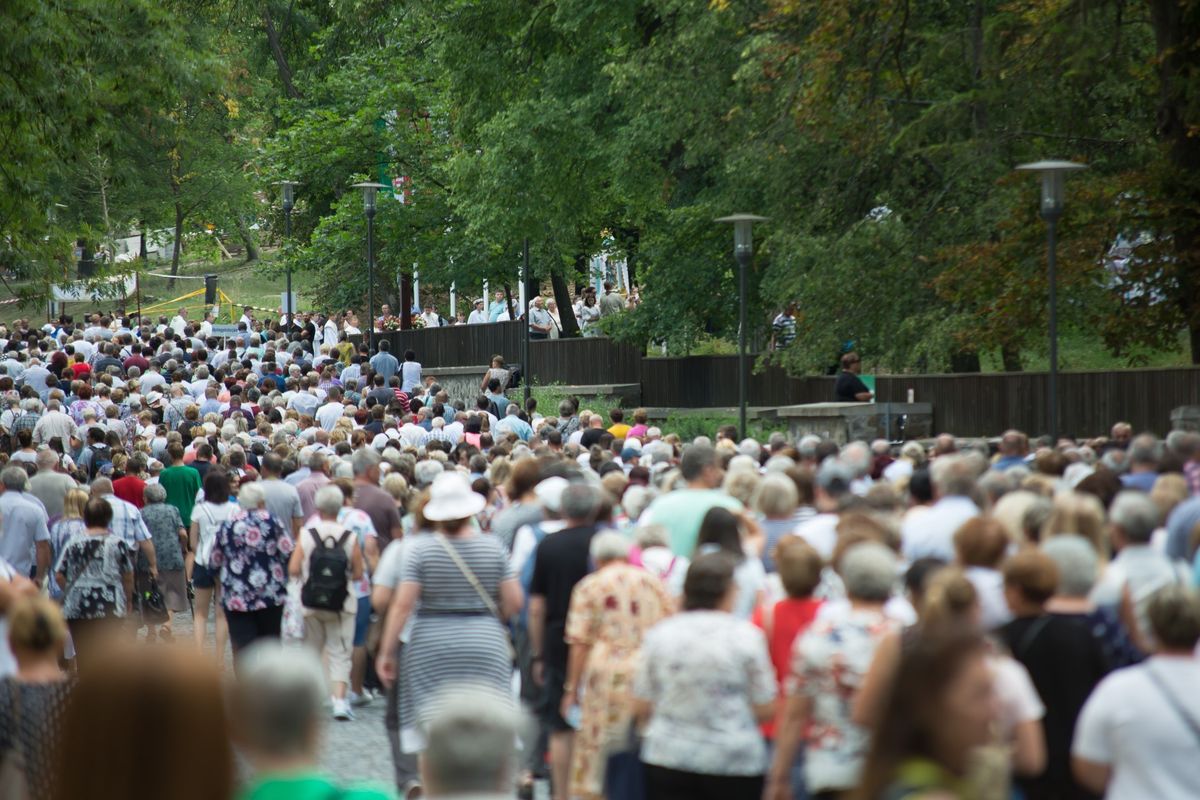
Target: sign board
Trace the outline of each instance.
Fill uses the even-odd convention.
[[[231,324],[212,324],[212,336],[219,338],[229,338],[238,335],[238,328],[237,324],[229,323]]]
[[[859,375],[860,378],[872,395],[870,402],[875,402],[877,393],[876,390],[876,379],[874,375]]]
[[[291,308],[294,313],[299,313],[301,309],[298,294],[294,290],[291,294]],[[288,309],[288,292],[280,292],[280,304],[281,314],[286,314]]]

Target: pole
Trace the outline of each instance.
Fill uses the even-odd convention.
[[[738,360],[739,436],[743,438],[747,436],[747,407],[748,381],[746,359],[746,316],[747,270],[750,253],[740,249],[736,254],[739,267],[739,315]]]
[[[292,269],[289,261],[286,273],[286,301],[285,306],[288,323],[286,331],[290,331],[294,323],[294,311],[292,299]],[[290,241],[291,233],[291,207],[285,208],[285,237]]]
[[[1049,352],[1048,395],[1048,426],[1051,439],[1057,444],[1058,434],[1057,405],[1058,355],[1057,326],[1056,256],[1056,218],[1047,217],[1048,258]]]
[[[374,290],[374,267],[375,269],[373,242],[373,221],[375,214],[375,208],[366,208],[367,224],[368,279],[368,301],[369,333],[368,338],[369,352],[373,354],[376,346],[375,341]]]
[[[523,306],[524,315],[523,324],[524,331],[523,338],[523,357],[525,377],[523,384],[524,390],[523,394],[525,403],[529,401],[531,394],[531,387],[532,373],[530,361],[530,326],[528,316],[528,308]],[[529,244],[527,236],[523,241],[523,279],[521,285],[523,296],[524,292],[524,280],[529,274]]]

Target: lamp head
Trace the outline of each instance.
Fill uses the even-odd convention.
[[[750,255],[753,251],[753,245],[752,228],[754,223],[768,220],[768,218],[746,213],[739,213],[713,220],[720,223],[730,223],[734,225],[735,255]]]
[[[281,190],[282,207],[285,212],[290,212],[294,206],[294,187],[298,185],[298,182],[287,180],[275,181],[275,185],[279,186]]]
[[[352,188],[356,188],[362,190],[364,205],[364,210],[369,214],[374,214],[377,202],[377,193],[379,189],[384,189],[388,188],[386,185],[374,182],[362,182],[353,184]]]
[[[1067,161],[1046,160],[1019,165],[1016,170],[1039,173],[1042,179],[1041,208],[1041,216],[1048,221],[1056,220],[1062,215],[1065,199],[1064,174],[1071,171],[1085,169],[1087,165]]]

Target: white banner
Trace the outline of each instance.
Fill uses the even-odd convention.
[[[110,300],[131,296],[135,291],[135,275],[115,276],[103,280],[93,281],[80,281],[68,284],[52,285],[52,298],[57,301],[64,302],[98,302],[102,300]]]

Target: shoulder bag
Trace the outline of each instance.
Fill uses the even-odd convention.
[[[475,574],[453,547],[442,533],[436,533],[435,538],[484,603],[488,610],[497,620],[505,632],[506,641],[508,645],[510,659],[515,662],[516,658],[516,652],[511,640],[508,625],[494,599],[488,594]]]

